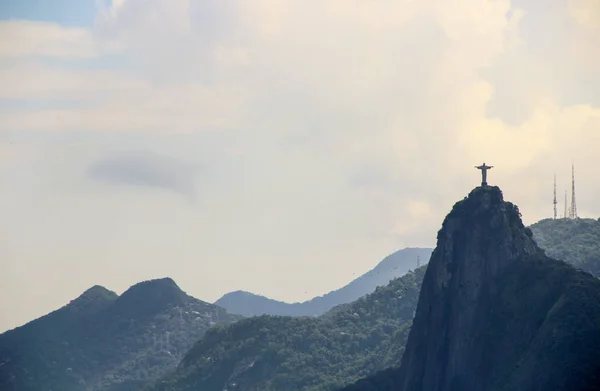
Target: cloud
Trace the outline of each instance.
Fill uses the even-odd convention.
[[[103,103],[120,95],[142,90],[147,91],[148,82],[120,72],[100,70],[90,70],[68,69],[57,67],[50,67],[31,62],[9,63],[0,66],[0,81],[4,87],[0,93],[0,99],[11,100],[43,99],[50,100],[71,99],[81,101],[91,101],[97,103]],[[16,117],[15,121],[27,121],[27,117],[39,115],[35,113],[27,113],[21,117]],[[2,121],[9,121],[10,113],[3,113]],[[22,122],[21,129],[27,129],[26,122]],[[45,125],[41,124],[37,129],[43,129]],[[45,126],[53,126],[50,122]],[[75,117],[76,112],[72,112]]]
[[[572,17],[580,24],[586,28],[586,30],[600,34],[600,4],[595,0],[570,0],[568,3],[569,10]]]
[[[433,245],[440,222],[451,206],[479,182],[479,172],[472,167],[484,161],[494,166],[488,181],[503,188],[506,198],[519,204],[527,224],[552,214],[552,179],[556,170],[560,189],[569,186],[571,160],[575,159],[580,215],[598,216],[600,191],[595,169],[598,165],[600,94],[600,40],[593,2],[578,0],[544,3],[531,0],[406,0],[244,1],[124,0],[98,14],[94,30],[77,31],[81,40],[71,44],[67,35],[57,35],[58,42],[47,47],[41,34],[21,34],[39,39],[24,52],[55,53],[61,60],[50,64],[12,48],[1,62],[2,100],[79,101],[85,106],[0,111],[0,135],[23,135],[17,141],[20,152],[35,140],[45,140],[29,152],[30,163],[4,187],[13,223],[33,205],[41,205],[29,221],[56,221],[58,211],[64,224],[46,232],[23,224],[20,231],[5,229],[14,242],[15,259],[46,259],[47,235],[56,239],[55,258],[102,253],[115,260],[112,276],[177,271],[173,278],[196,287],[199,298],[215,298],[226,289],[247,289],[289,300],[302,300],[309,284],[312,294],[321,294],[350,280],[353,272],[369,269],[377,259],[402,246]],[[98,181],[81,181],[71,171],[85,166],[105,180],[189,191],[194,176],[180,166],[183,160],[202,167],[202,204],[185,209],[168,192],[123,190],[105,198]],[[126,65],[121,69],[66,67],[68,58],[91,56],[100,63],[110,48],[121,52]],[[113,150],[150,151],[176,159],[168,162],[154,155],[113,154]],[[97,237],[110,236],[115,245],[88,238],[76,227],[87,226]],[[14,233],[41,243],[37,254],[21,252],[28,246]],[[29,181],[50,179],[50,166],[58,179],[50,184],[27,185]],[[74,231],[86,248],[78,249],[67,245]],[[144,266],[123,271],[129,259],[144,259]],[[25,23],[18,28],[34,32],[36,27]],[[169,224],[146,227],[160,218]]]
[[[90,178],[117,185],[130,185],[154,187],[174,191],[186,195],[194,196],[196,189],[195,176],[197,169],[192,166],[184,164],[176,159],[166,157],[144,151],[129,151],[116,153],[102,158],[91,164],[86,171],[86,175]]]
[[[579,82],[594,86],[600,77],[586,71],[591,60],[583,56],[568,60],[569,45],[595,22],[582,18],[583,0],[571,7],[573,17],[560,7],[541,12],[533,2],[485,1],[370,2],[330,0],[313,4],[297,1],[262,0],[250,3],[233,0],[221,2],[153,1],[126,0],[99,14],[95,30],[89,34],[97,44],[122,47],[132,68],[127,71],[62,70],[37,64],[7,70],[5,97],[77,99],[94,103],[91,107],[3,112],[0,121],[3,129],[49,131],[193,133],[219,131],[230,133],[238,150],[248,159],[270,159],[276,163],[262,167],[265,177],[285,177],[284,169],[298,171],[310,186],[321,186],[316,173],[307,170],[323,170],[317,163],[331,165],[331,175],[344,179],[359,198],[376,197],[383,206],[378,214],[384,222],[401,211],[412,197],[423,198],[440,217],[450,200],[478,174],[467,170],[484,159],[499,168],[493,175],[504,180],[550,152],[568,162],[576,148],[589,148],[596,136],[592,126],[596,113],[597,89],[583,87],[575,92],[567,86]],[[545,32],[557,18],[565,23],[564,38],[553,47]],[[578,133],[578,139],[568,138],[563,126],[568,120],[569,134]],[[394,220],[384,224],[393,228]]]
[[[600,40],[588,34],[585,40],[579,38],[594,22],[576,20],[559,5],[542,11],[534,2],[484,1],[469,0],[413,2],[324,1],[314,5],[299,1],[260,1],[249,3],[234,0],[216,3],[176,2],[159,24],[149,24],[158,12],[140,13],[138,0],[130,0],[101,25],[113,26],[111,39],[122,41],[147,76],[173,87],[181,84],[181,78],[212,87],[237,86],[224,95],[240,103],[229,108],[230,129],[269,141],[247,147],[278,162],[279,169],[289,169],[291,155],[281,156],[276,150],[284,147],[301,161],[312,160],[334,165],[333,171],[341,178],[379,178],[366,190],[355,190],[354,200],[376,196],[382,206],[376,213],[382,224],[392,228],[414,196],[435,207],[433,215],[440,219],[453,198],[478,175],[468,169],[486,159],[501,168],[492,174],[532,211],[532,219],[544,216],[538,201],[508,179],[552,154],[555,171],[569,164],[571,157],[591,148],[598,134],[593,126],[600,104],[597,89],[600,77],[590,72],[589,50],[572,51],[571,46],[575,41],[600,44]],[[592,173],[582,164],[582,178],[592,178]],[[422,228],[424,233],[433,229],[434,220]],[[303,163],[301,170],[311,170],[314,164]],[[549,28],[559,21],[565,29]],[[164,3],[154,0],[158,10]]]
[[[99,52],[98,43],[93,40],[91,31],[83,28],[67,28],[54,23],[20,20],[0,21],[0,59],[28,57],[86,58],[98,56]]]

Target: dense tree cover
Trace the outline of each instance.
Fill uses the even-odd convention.
[[[375,292],[349,304],[339,306],[320,318],[304,317],[261,316],[242,320],[231,326],[211,329],[185,357],[175,373],[160,380],[150,390],[177,391],[195,390],[212,391],[233,390],[242,391],[259,390],[263,391],[290,390],[317,391],[333,389],[388,367],[398,365],[410,326],[425,268],[421,268],[393,281],[387,286],[377,288]]]
[[[562,260],[595,276],[600,278],[600,219],[579,218],[581,219],[548,219],[542,220],[530,226],[535,239],[539,246],[545,250],[547,255],[556,259]]]
[[[171,279],[161,279],[136,284],[120,296],[100,286],[93,287],[64,307],[25,325],[0,335],[0,391],[78,391],[97,390],[124,391],[137,390],[148,381],[153,380],[175,367],[183,356],[204,333],[211,326],[222,323],[226,324],[241,318],[229,314],[215,306],[195,299],[183,293]]]
[[[431,256],[432,248],[406,248],[388,255],[374,268],[341,288],[301,303],[286,303],[244,291],[237,291],[226,294],[214,303],[224,308],[229,312],[245,316],[268,315],[301,316],[319,316],[338,305],[352,302],[365,295],[373,292],[377,286],[387,285],[392,279],[400,277],[416,267],[417,257],[420,257],[421,265],[426,264]]]

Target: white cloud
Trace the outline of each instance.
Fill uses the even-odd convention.
[[[580,24],[588,30],[597,34],[600,34],[600,3],[596,0],[570,0],[568,3],[569,10],[572,17]]]
[[[204,2],[127,0],[99,15],[94,31],[79,31],[82,43],[70,44],[66,35],[56,38],[53,51],[65,57],[83,57],[105,52],[107,46],[121,48],[128,61],[126,70],[67,69],[33,62],[4,63],[0,74],[3,99],[78,100],[88,106],[0,111],[0,133],[15,135],[22,149],[46,131],[47,140],[29,152],[18,173],[36,172],[28,176],[10,175],[12,185],[1,190],[15,220],[34,203],[46,206],[26,215],[33,221],[52,222],[60,210],[65,223],[46,232],[23,225],[7,234],[13,241],[11,263],[26,257],[42,262],[50,248],[55,259],[68,258],[71,265],[84,255],[96,261],[110,259],[115,289],[155,274],[170,274],[200,297],[213,298],[227,289],[248,289],[294,301],[341,285],[398,246],[432,245],[439,225],[452,204],[478,183],[478,172],[472,167],[484,161],[495,166],[488,181],[504,188],[506,198],[519,204],[528,224],[551,213],[552,174],[557,171],[560,189],[569,185],[571,159],[575,158],[581,214],[598,215],[600,189],[593,172],[598,165],[600,87],[597,22],[584,15],[594,4],[573,0],[569,14],[567,2],[540,10],[534,1],[523,1],[517,7],[509,1],[465,0],[396,1],[332,0],[318,2],[269,0]],[[200,163],[207,169],[200,181],[197,205],[179,204],[179,199],[166,194],[109,188],[85,180],[79,172],[96,159],[133,147]],[[64,245],[71,231],[87,225],[91,236],[77,230],[82,246],[63,250],[44,235]],[[37,238],[39,251],[18,249],[24,238]],[[34,188],[29,182],[52,177],[60,178]],[[41,50],[45,37],[26,51]],[[111,236],[112,245],[95,238]],[[164,226],[148,224],[162,219]]]
[[[0,21],[0,59],[26,57],[31,56],[64,58],[65,57],[90,58],[98,55],[98,48],[92,37],[91,31],[81,28],[69,28],[53,23],[19,20],[13,21]]]
[[[36,98],[62,97],[64,99],[75,99],[79,102],[91,102],[92,106],[42,109],[34,111],[13,110],[0,113],[0,128],[11,131],[20,130],[61,132],[70,131],[87,131],[98,132],[133,131],[167,133],[184,133],[208,129],[228,129],[238,125],[243,108],[239,109],[244,97],[243,93],[237,94],[233,87],[205,87],[200,85],[168,86],[159,86],[134,78],[125,78],[116,73],[86,71],[80,74],[74,73],[64,78],[70,72],[58,71],[40,71],[32,74],[38,76],[23,83],[16,82],[14,78],[7,80],[7,86],[15,91],[11,97]],[[40,83],[35,83],[39,77]]]
[[[35,62],[26,61],[15,63],[7,63],[0,66],[0,83],[3,87],[0,93],[0,98],[21,100],[32,99],[61,100],[66,99],[102,102],[106,99],[133,91],[147,91],[149,83],[146,81],[121,72],[101,70],[83,70],[44,66]]]

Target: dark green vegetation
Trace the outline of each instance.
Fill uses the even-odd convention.
[[[135,390],[177,366],[183,356],[204,333],[210,327],[216,324],[228,324],[241,317],[229,314],[223,309],[188,296],[170,279],[161,279],[141,283],[133,286],[120,296],[100,286],[93,287],[64,307],[22,326],[0,335],[0,391],[82,391],[95,390],[126,391]]]
[[[420,268],[392,281],[388,286],[378,288],[375,292],[352,303],[337,307],[322,317],[296,317],[262,316],[242,320],[231,326],[212,329],[205,336],[185,357],[175,373],[159,381],[151,390],[172,391],[186,391],[190,390],[217,391],[227,390],[246,391],[330,390],[382,369],[399,364],[412,318],[425,268]]]
[[[595,276],[600,278],[600,220],[590,219],[571,219],[548,219],[542,220],[530,226],[536,241],[540,247],[544,249],[547,255],[553,258],[562,260]]]
[[[343,389],[349,391],[427,390],[432,391],[498,391],[521,390],[584,391],[600,390],[600,281],[587,273],[576,270],[568,264],[547,257],[532,239],[532,231],[523,227],[517,206],[503,200],[499,188],[476,188],[468,198],[455,204],[438,234],[438,244],[432,256],[422,285],[416,314],[400,367],[376,374]]]
[[[377,286],[387,285],[393,279],[402,276],[410,270],[415,270],[417,257],[420,257],[422,266],[428,262],[432,249],[428,248],[407,248],[398,251],[386,257],[373,269],[341,288],[305,302],[292,304],[274,300],[247,292],[239,291],[228,293],[213,304],[223,307],[229,312],[245,316],[268,315],[301,316],[319,316],[337,305],[349,303],[365,295],[373,292]]]

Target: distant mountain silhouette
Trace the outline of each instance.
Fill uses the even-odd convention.
[[[209,328],[218,324],[229,324],[241,318],[237,315],[232,315],[215,305],[203,302],[185,294],[171,278],[165,278],[138,283],[131,287],[120,296],[102,286],[94,286],[65,306],[49,314],[0,335],[0,391],[37,391],[44,390],[67,391],[133,391],[148,382],[175,368],[183,356],[204,333]]]
[[[365,295],[373,292],[377,286],[387,285],[391,280],[401,276],[416,268],[417,257],[420,257],[421,265],[427,264],[432,252],[432,248],[407,248],[398,251],[386,257],[373,269],[354,280],[344,287],[326,294],[301,303],[288,303],[271,299],[263,296],[243,291],[237,291],[226,294],[218,300],[214,304],[224,308],[230,313],[239,314],[245,317],[263,315],[304,316],[319,316],[337,305],[349,303]]]

